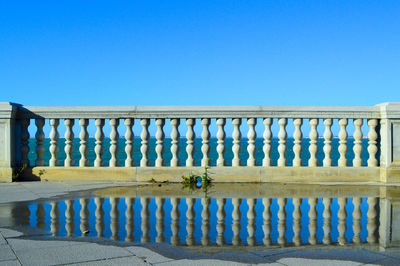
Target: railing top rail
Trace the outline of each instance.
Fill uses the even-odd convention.
[[[26,106],[18,108],[18,118],[106,118],[203,118],[304,118],[381,118],[379,106],[86,106],[82,107],[78,106],[70,107],[31,107]]]

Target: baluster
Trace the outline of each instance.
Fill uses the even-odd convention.
[[[21,226],[29,226],[30,224],[30,218],[31,212],[28,205],[24,205],[19,207],[17,212],[14,212],[15,209],[13,209],[12,215],[13,215],[12,219],[15,220],[12,222],[16,222]],[[56,226],[57,230],[56,231],[58,232],[59,227],[58,223]]]
[[[360,211],[361,198],[359,197],[353,197],[353,207],[354,205],[353,214],[353,234],[354,232],[353,241],[355,243],[360,243],[361,241],[360,235],[361,229],[361,222],[360,224],[361,216],[361,209]]]
[[[89,166],[89,161],[87,158],[88,150],[88,139],[89,135],[87,131],[87,128],[89,121],[88,119],[80,119],[79,121],[79,125],[81,126],[80,136],[79,134],[80,140],[80,145],[79,149],[81,156],[81,160],[80,158],[79,165],[80,167]]]
[[[378,150],[377,143],[377,141],[378,135],[376,131],[376,127],[378,123],[377,119],[368,119],[368,124],[369,128],[368,137],[369,141],[368,142],[368,148],[369,158],[367,162],[369,167],[373,167],[378,166],[378,162],[376,158],[376,154]]]
[[[217,166],[225,166],[225,161],[224,157],[225,147],[224,142],[225,144],[225,135],[224,126],[226,122],[226,119],[224,118],[220,118],[218,119],[217,119],[216,123],[218,127],[217,138],[217,154],[218,152]]]
[[[150,241],[149,230],[150,229],[149,222],[149,211],[148,207],[149,203],[149,198],[141,197],[140,200],[142,206],[141,215],[141,229],[142,233],[141,242],[144,243],[148,242]]]
[[[148,142],[150,135],[148,131],[148,128],[150,123],[150,119],[141,119],[140,124],[141,122],[142,127],[141,138],[141,146],[140,151],[141,149],[142,158],[140,162],[140,166],[143,167],[149,166],[149,162],[148,157],[149,149]]]
[[[113,240],[119,240],[118,232],[119,226],[119,219],[118,221],[119,215],[118,205],[119,203],[119,198],[114,197],[110,197],[111,210],[110,213],[110,219],[111,237],[109,237]]]
[[[311,167],[316,167],[317,165],[317,160],[316,156],[318,149],[317,144],[318,136],[317,127],[318,123],[318,119],[310,119],[309,122],[311,128],[309,136],[310,140],[310,144],[309,148],[310,158],[308,162],[308,166]]]
[[[293,120],[293,123],[295,127],[295,130],[293,135],[294,139],[294,145],[293,149],[294,153],[293,166],[296,167],[300,167],[302,164],[301,153],[302,149],[301,145],[302,141],[302,133],[301,129],[302,123],[303,122],[301,118],[297,118]]]
[[[362,134],[361,127],[363,123],[363,119],[354,119],[353,123],[354,121],[355,130],[353,135],[354,139],[354,145],[353,149],[355,156],[353,160],[353,167],[361,167],[362,165],[361,153],[362,151],[362,139],[363,135]]]
[[[284,246],[286,243],[285,233],[286,229],[286,213],[285,209],[286,203],[286,198],[278,198],[277,201],[279,208],[277,216],[278,216],[278,230],[279,236],[277,241],[279,245]]]
[[[80,213],[80,224],[81,236],[86,236],[89,232],[89,224],[88,220],[89,216],[89,212],[88,207],[89,199],[80,199],[81,210]]]
[[[263,134],[264,140],[263,151],[264,153],[263,166],[271,166],[271,160],[270,156],[271,150],[271,142],[272,134],[271,129],[272,121],[274,121],[270,118],[264,118],[263,123],[265,127],[265,129]]]
[[[103,237],[104,235],[103,233],[105,228],[104,221],[104,212],[103,208],[104,200],[105,199],[97,197],[93,200],[95,201],[96,209],[95,213],[96,221],[96,227],[97,237]]]
[[[157,233],[156,242],[159,243],[164,242],[165,239],[164,234],[164,219],[165,213],[163,208],[165,201],[165,199],[160,197],[156,197],[155,200],[157,208],[156,213],[156,229]]]
[[[96,167],[100,167],[104,166],[104,161],[102,158],[103,152],[104,154],[103,140],[104,138],[103,127],[105,123],[105,120],[103,119],[95,119],[95,125],[97,129],[96,128],[95,139],[95,144],[96,144],[95,148],[96,158],[94,162],[94,166]]]
[[[203,130],[201,135],[202,139],[202,145],[201,149],[203,156],[201,163],[201,166],[204,167],[209,166],[209,150],[210,152],[209,143],[210,133],[209,131],[210,119],[206,118],[201,119],[201,121],[203,128]]]
[[[301,217],[300,208],[300,199],[298,198],[293,198],[292,202],[293,202],[294,207],[293,214],[293,230],[294,234],[293,238],[293,242],[295,245],[296,246],[300,246],[301,242],[300,235],[300,221]]]
[[[187,155],[186,166],[192,167],[190,166],[195,166],[194,154],[195,148],[194,143],[195,137],[195,133],[193,129],[193,128],[195,124],[196,120],[191,118],[188,118],[187,120],[186,118],[187,132],[186,136],[187,140],[187,144],[186,149]]]
[[[309,238],[308,240],[311,245],[315,245],[317,242],[316,236],[317,224],[316,220],[317,220],[316,204],[317,200],[316,198],[308,198],[309,208],[310,206],[309,213]]]
[[[338,203],[339,207],[338,214],[338,241],[341,245],[345,243],[346,241],[345,237],[346,225],[346,212],[345,208],[346,204],[346,199],[342,197],[338,198]]]
[[[45,228],[45,210],[43,204],[44,203],[38,203],[37,206],[36,216],[37,218],[37,227],[42,229]]]
[[[186,229],[187,233],[186,244],[189,246],[191,246],[195,244],[194,231],[195,226],[194,225],[194,218],[195,214],[194,209],[194,198],[186,198],[187,210],[186,214],[187,220],[187,224]]]
[[[253,246],[256,244],[255,239],[255,215],[256,217],[255,209],[256,199],[247,199],[247,203],[249,208],[247,213],[248,223],[247,228],[248,234],[247,243],[249,246]]]
[[[225,212],[224,207],[226,202],[225,198],[218,198],[217,201],[218,208],[217,213],[217,235],[216,244],[219,245],[223,245],[225,242],[224,234],[225,228]]]
[[[375,207],[375,206],[377,202],[377,198],[373,197],[368,197],[367,200],[369,208],[368,207],[367,216],[368,220],[367,227],[368,232],[367,241],[369,243],[376,243],[376,238],[375,233],[377,226],[376,221],[377,213]]]
[[[111,154],[111,158],[109,162],[109,166],[111,167],[115,167],[119,166],[119,162],[117,156],[119,150],[118,145],[119,134],[117,129],[119,124],[119,119],[110,119],[111,130],[110,137],[110,146],[109,150]]]
[[[73,145],[74,133],[73,131],[74,119],[65,119],[64,122],[65,127],[66,125],[65,140],[65,147],[64,149],[66,154],[66,158],[64,162],[64,166],[67,167],[74,166],[75,163],[74,162],[73,155],[74,149]]]
[[[323,232],[324,230],[323,244],[331,244],[331,239],[330,235],[331,227],[331,212],[330,208],[331,202],[331,198],[323,198],[323,203],[324,207],[323,214]]]
[[[135,120],[130,118],[126,118],[124,122],[124,123],[126,127],[125,140],[126,138],[125,145],[125,152],[127,157],[126,158],[125,163],[125,167],[132,167],[135,165],[133,157],[134,147],[133,142],[134,138],[134,134],[132,130],[133,125]]]
[[[51,232],[53,236],[57,236],[59,231],[60,226],[59,221],[59,217],[60,213],[58,207],[58,202],[51,202],[51,209],[50,213],[51,221]]]
[[[271,199],[267,198],[263,198],[262,202],[264,207],[263,216],[263,230],[264,234],[263,243],[265,246],[270,246],[272,243],[270,236],[271,228],[271,212],[270,207],[271,203]]]
[[[174,245],[178,245],[180,241],[179,236],[179,214],[180,216],[179,207],[180,199],[178,198],[170,198],[172,207],[171,214],[171,230],[172,234],[171,239],[171,244]]]
[[[135,199],[131,197],[127,197],[125,198],[126,208],[125,216],[126,218],[126,223],[125,227],[126,231],[126,236],[125,241],[128,242],[133,242],[134,240],[133,232],[134,224],[134,212],[133,207]],[[157,212],[156,215],[157,217]]]
[[[165,135],[163,129],[165,123],[165,119],[156,119],[155,123],[157,127],[156,140],[156,148],[157,158],[155,162],[155,166],[157,167],[161,167],[165,165],[164,162],[163,156],[164,152],[164,141]]]
[[[347,165],[346,152],[347,154],[347,139],[348,135],[346,129],[346,125],[347,127],[348,120],[344,118],[345,119],[339,119],[339,124],[340,128],[339,135],[339,145],[338,149],[340,156],[338,162],[338,166],[341,167],[346,167]]]
[[[385,248],[389,247],[390,243],[391,245],[392,237],[391,231],[392,225],[392,200],[388,198],[384,197],[380,197],[379,200],[379,225],[378,232],[379,240],[378,242],[380,247]],[[386,123],[385,119],[381,119],[381,123]],[[384,133],[382,129],[381,135],[383,135],[382,133]]]
[[[73,236],[74,232],[74,212],[73,205],[74,201],[72,200],[66,200],[66,212],[65,210],[66,223],[65,225],[67,233],[67,236]]]
[[[247,121],[248,127],[249,125],[249,130],[247,135],[248,139],[248,144],[247,149],[249,156],[249,157],[247,161],[247,166],[256,166],[256,161],[255,156],[256,148],[255,144],[256,136],[255,126],[257,122],[258,121],[254,118],[248,118]]]
[[[234,128],[232,133],[233,141],[232,151],[234,156],[232,162],[232,166],[241,166],[241,162],[240,155],[241,150],[240,141],[241,137],[240,126],[242,122],[241,118],[235,118],[231,120]]]
[[[51,132],[50,133],[50,146],[49,150],[51,154],[51,158],[49,162],[49,166],[52,167],[59,166],[59,161],[57,157],[57,156],[59,152],[58,142],[59,138],[59,134],[57,129],[59,124],[59,119],[50,119]]]
[[[279,127],[280,127],[278,135],[279,141],[278,151],[279,153],[278,166],[286,166],[286,161],[285,154],[287,149],[286,146],[286,141],[287,135],[286,131],[287,119],[285,118],[280,118],[278,121]]]
[[[36,150],[37,158],[35,161],[35,165],[38,166],[44,166],[45,164],[45,162],[43,158],[44,148],[44,144],[43,146],[45,135],[43,129],[44,123],[45,125],[45,120],[41,118],[37,118],[35,121],[35,123],[37,127],[37,131],[35,136],[36,140]]]
[[[239,198],[232,198],[233,211],[232,214],[232,229],[233,233],[232,244],[236,246],[240,244],[240,228],[241,230],[240,220],[241,214],[240,209],[241,199]]]
[[[332,139],[333,135],[331,129],[332,123],[332,119],[324,119],[323,123],[324,123],[325,128],[324,135],[324,145],[323,149],[325,156],[323,160],[323,165],[324,167],[328,167],[332,166],[332,161],[331,157],[332,147],[331,142],[332,144]]]
[[[208,198],[202,198],[201,201],[202,207],[203,207],[201,215],[202,219],[202,227],[201,225],[202,237],[201,242],[203,246],[207,246],[209,243],[210,242],[209,235],[208,235],[210,227],[209,222],[210,213],[209,209],[210,199]]]
[[[171,167],[175,167],[179,166],[180,162],[179,157],[179,140],[180,134],[178,128],[180,124],[180,119],[177,119],[175,118],[170,121],[172,127],[171,138],[171,152],[172,156],[171,163],[170,162]]]
[[[21,153],[21,164],[24,165],[29,166],[30,163],[28,158],[29,150],[30,150],[29,145],[29,139],[30,135],[28,129],[28,128],[30,124],[30,119],[22,119],[20,120],[21,126],[21,145],[20,149]]]

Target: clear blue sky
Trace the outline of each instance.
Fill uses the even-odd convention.
[[[400,101],[400,1],[125,1],[1,1],[0,6],[0,101],[12,101],[27,105],[214,105],[371,105],[388,101]]]

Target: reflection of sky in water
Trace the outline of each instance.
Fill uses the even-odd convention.
[[[109,198],[105,198],[102,207],[104,212],[103,219],[104,224],[103,237],[112,238],[112,223],[116,228],[119,240],[125,240],[127,236],[126,223],[126,215],[127,211],[126,198],[113,198],[117,208],[116,216],[112,222],[112,205]],[[51,216],[52,206],[50,202],[45,202],[44,204],[30,203],[28,207],[30,211],[29,220],[29,227],[39,227],[51,232]],[[300,217],[298,226],[300,239],[302,244],[309,243],[310,232],[309,227],[310,220],[308,216],[310,208],[308,198],[299,200]],[[132,231],[134,242],[140,242],[143,235],[142,215],[143,211],[142,203],[144,198],[131,199],[133,208]],[[193,198],[193,235],[195,244],[201,245],[203,236],[202,221],[203,206],[201,198]],[[255,215],[254,222],[254,236],[256,245],[263,245],[264,233],[264,223],[263,214],[264,210],[263,199],[255,199],[254,206]],[[224,236],[226,244],[231,244],[235,233],[232,227],[234,206],[231,198],[226,198],[224,206]],[[209,198],[209,229],[208,234],[210,243],[216,244],[218,235],[217,227],[218,223],[217,213],[219,206],[216,198]],[[240,230],[239,235],[241,244],[247,244],[249,235],[248,230],[251,226],[247,216],[249,209],[248,200],[242,199],[239,207],[240,211]],[[147,198],[148,206],[148,236],[150,242],[156,242],[158,233],[156,228],[157,220],[156,214],[157,206],[155,198]],[[337,198],[331,198],[330,203],[330,238],[331,243],[337,243],[339,235],[338,227],[339,221],[338,217],[339,205]],[[188,209],[186,198],[181,198],[178,205],[179,215],[179,234],[180,244],[185,244],[188,236],[187,227],[187,213]],[[270,203],[270,239],[273,244],[277,244],[279,235],[278,226],[278,216],[279,206],[276,198],[271,198]],[[293,243],[294,232],[293,213],[295,208],[292,198],[287,198],[285,209],[286,216],[285,225],[285,235],[286,243]],[[163,206],[164,242],[170,243],[173,233],[171,229],[172,223],[171,211],[173,207],[170,198],[165,198]],[[351,243],[354,236],[353,225],[353,213],[354,207],[352,198],[347,198],[345,205],[345,240]],[[322,198],[317,198],[316,203],[316,243],[322,243],[324,236],[324,206]],[[98,236],[96,225],[96,205],[94,197],[87,201],[88,236]],[[73,235],[82,236],[82,228],[86,228],[81,222],[82,200],[76,198],[72,203],[74,213],[73,220]],[[65,201],[58,201],[58,216],[54,221],[59,223],[57,230],[57,236],[67,236],[67,227],[66,216],[67,206]],[[359,222],[361,242],[365,242],[368,235],[367,225],[368,221],[367,215],[368,207],[367,198],[360,198],[361,218]]]

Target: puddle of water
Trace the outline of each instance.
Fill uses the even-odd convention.
[[[163,242],[181,246],[217,246],[242,247],[259,246],[268,247],[316,245],[376,244],[379,239],[380,211],[382,188],[371,186],[367,187],[353,186],[316,186],[257,184],[221,184],[213,186],[206,192],[200,190],[192,191],[182,190],[178,184],[160,186],[126,187],[106,189],[89,192],[78,197],[50,199],[43,201],[28,202],[21,204],[9,204],[1,207],[1,212],[8,208],[14,225],[23,225],[48,231],[52,236],[73,237],[85,236],[94,237],[106,237],[114,240],[141,243],[158,243]]]

